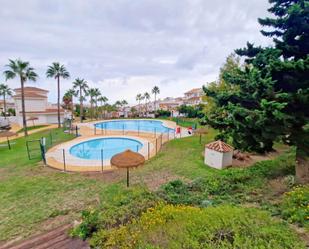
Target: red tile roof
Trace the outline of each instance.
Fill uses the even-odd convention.
[[[193,89],[189,90],[191,91],[185,92],[185,94],[196,93],[202,91],[202,88],[195,88]]]
[[[222,153],[233,151],[234,148],[231,146],[227,144],[222,141],[218,140],[219,141],[215,141],[210,143],[205,146],[206,148],[217,151],[218,152],[224,152]]]
[[[47,90],[35,87],[24,87],[24,91],[30,91],[45,92],[49,92]],[[13,90],[15,91],[21,91],[21,88],[17,88],[15,89]]]

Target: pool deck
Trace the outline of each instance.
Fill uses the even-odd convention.
[[[110,120],[100,120],[84,123],[78,123],[79,133],[80,136],[72,140],[55,146],[46,153],[47,166],[63,171],[94,172],[102,171],[104,172],[116,169],[110,165],[110,159],[102,160],[94,160],[82,159],[74,156],[69,153],[69,149],[74,145],[88,140],[101,138],[114,137],[119,137],[128,138],[140,141],[143,145],[142,149],[139,151],[145,158],[147,160],[156,155],[158,151],[160,151],[162,145],[171,139],[188,136],[186,129],[182,130],[181,134],[175,135],[175,133],[161,133],[141,132],[126,130],[127,131],[117,130],[108,130],[104,131],[100,129],[95,132],[94,124],[104,122],[115,121],[114,119]],[[163,125],[174,130],[177,126],[176,123],[168,120],[156,120],[158,121],[162,121]],[[141,120],[150,120],[148,119],[138,119]],[[118,121],[122,119],[116,119]]]

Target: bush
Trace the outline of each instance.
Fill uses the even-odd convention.
[[[71,231],[71,235],[79,237],[85,239],[92,236],[96,232],[101,229],[108,229],[117,226],[125,224],[131,219],[140,215],[144,211],[148,208],[155,205],[158,201],[156,196],[150,192],[143,189],[136,189],[132,188],[132,189],[121,192],[122,193],[114,192],[111,194],[115,196],[108,202],[104,203],[99,207],[95,209],[91,208],[82,212],[82,220],[80,225],[75,228]],[[115,191],[113,188],[109,191]]]
[[[309,232],[309,185],[305,186],[299,186],[295,187],[292,191],[285,193],[282,203],[281,207],[282,213],[283,218],[287,219],[288,221],[292,223],[296,223],[302,226],[304,226]]]
[[[300,249],[305,247],[299,239],[293,232],[289,230],[288,226],[272,219],[266,212],[253,209],[225,206],[202,208],[191,207],[187,206],[178,206],[159,204],[154,208],[150,208],[138,218],[133,220],[125,226],[108,230],[110,231],[103,230],[99,233],[96,241],[102,243],[94,245],[100,248],[205,248],[218,249],[237,248],[241,249],[260,248],[270,248],[283,249],[294,248]]]

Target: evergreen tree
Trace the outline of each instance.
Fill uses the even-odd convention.
[[[221,131],[221,136],[226,138],[232,137],[234,144],[241,149],[258,151],[262,152],[271,150],[274,141],[280,137],[286,144],[297,146],[296,156],[298,164],[296,168],[296,174],[299,182],[307,182],[309,178],[308,152],[309,146],[308,124],[309,120],[309,40],[309,2],[304,0],[269,0],[272,5],[269,10],[275,18],[258,19],[261,25],[268,27],[267,31],[262,31],[263,35],[273,37],[275,46],[266,48],[256,47],[249,42],[246,48],[235,50],[238,55],[245,56],[247,65],[243,68],[238,68],[238,74],[234,75],[227,72],[223,76],[226,82],[239,87],[239,92],[233,92],[227,91],[219,94],[206,88],[206,95],[214,97],[218,107],[208,118],[209,123]]]

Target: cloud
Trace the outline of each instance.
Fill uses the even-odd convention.
[[[146,0],[140,1],[118,0],[94,0],[90,1],[78,0],[47,0],[43,1],[37,0],[12,1],[0,0],[1,6],[0,12],[1,22],[0,65],[4,66],[8,62],[8,58],[19,58],[29,61],[36,69],[40,76],[35,85],[50,90],[50,99],[56,101],[56,84],[50,79],[45,79],[45,72],[48,65],[54,61],[58,61],[66,65],[71,74],[72,78],[62,82],[62,91],[69,89],[74,78],[78,77],[85,78],[91,86],[99,87],[112,102],[124,98],[134,104],[137,92],[150,91],[155,84],[161,88],[161,97],[180,95],[191,88],[199,86],[216,79],[220,67],[224,62],[225,58],[236,48],[243,47],[247,41],[254,41],[258,44],[266,45],[270,42],[259,33],[260,27],[257,22],[257,18],[267,16],[268,0],[236,0],[232,1],[220,0]],[[11,80],[10,86],[15,87],[19,85],[18,80]],[[2,74],[0,80],[4,80]]]

